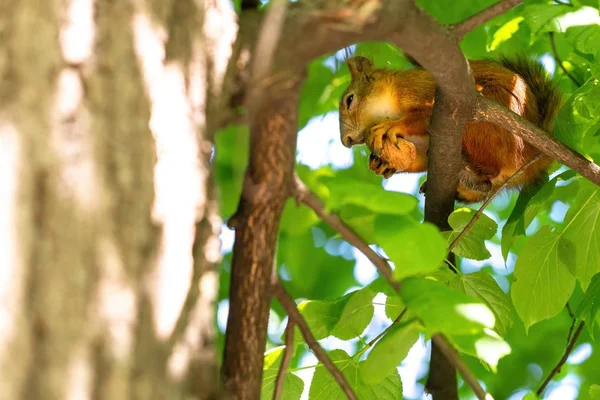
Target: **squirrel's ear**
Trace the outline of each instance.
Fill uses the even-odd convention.
[[[346,60],[346,62],[350,71],[351,77],[353,80],[361,76],[365,76],[371,74],[373,64],[370,60],[364,57],[360,56],[356,56]]]

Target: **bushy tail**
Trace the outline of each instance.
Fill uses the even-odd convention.
[[[540,128],[552,135],[555,118],[562,104],[562,96],[557,86],[551,79],[548,73],[540,63],[523,55],[508,57],[501,57],[500,62],[503,66],[520,75],[525,81],[532,92],[536,95],[538,106],[538,121],[532,121]]]

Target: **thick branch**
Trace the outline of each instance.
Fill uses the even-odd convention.
[[[533,124],[502,106],[490,100],[480,96],[477,101],[477,106],[475,120],[490,122],[505,128],[534,146],[547,155],[576,171],[595,184],[600,186],[600,167],[586,159],[582,156],[551,137],[545,132]]]
[[[523,0],[502,0],[497,3],[489,7],[469,18],[454,26],[452,31],[459,42],[467,33],[488,22],[497,16],[505,13],[513,7],[523,2]]]
[[[356,400],[357,398],[352,389],[341,372],[329,358],[312,333],[306,321],[299,312],[293,299],[277,279],[274,283],[274,288],[277,299],[286,311],[290,319],[297,325],[305,339],[306,343],[313,352],[317,358],[331,374],[349,399]]]
[[[260,397],[261,381],[268,320],[271,299],[270,284],[280,218],[284,205],[290,194],[296,146],[297,106],[300,79],[292,76],[288,81],[290,87],[273,87],[264,92],[263,101],[250,127],[250,157],[238,210],[230,222],[236,229],[231,272],[230,307],[226,332],[223,371],[225,387],[234,399],[255,399]]]

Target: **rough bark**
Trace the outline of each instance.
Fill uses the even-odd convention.
[[[14,0],[0,4],[0,143],[2,147],[0,198],[0,321],[0,367],[3,377],[0,398],[14,399],[53,398],[135,399],[172,398],[214,398],[219,392],[214,325],[220,222],[210,167],[212,137],[205,114],[219,93],[236,24],[226,1],[194,1],[191,15],[181,12],[182,2],[164,2],[157,12],[151,3],[104,0],[78,2]],[[175,56],[166,60],[160,56],[166,45],[160,31],[173,32],[179,22],[190,28],[188,38],[174,32],[168,40]],[[221,20],[220,26],[208,25],[205,15]]]
[[[296,76],[292,76],[263,92],[262,102],[256,112],[256,118],[251,124],[249,164],[238,209],[231,222],[236,230],[231,274],[230,305],[226,334],[225,357],[223,369],[225,387],[235,399],[252,399],[259,398],[269,310],[273,293],[270,284],[280,218],[285,203],[291,192],[296,145],[297,107],[300,79]]]

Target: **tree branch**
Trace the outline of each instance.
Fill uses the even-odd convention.
[[[467,33],[488,22],[497,16],[505,13],[515,6],[523,2],[523,0],[502,0],[497,3],[489,7],[456,25],[452,26],[452,31],[459,42]]]
[[[559,372],[562,367],[566,362],[574,347],[580,334],[583,329],[585,322],[582,321],[579,325],[573,336],[568,344],[562,357],[536,392],[537,396],[541,396],[547,386],[554,376]]]
[[[295,324],[292,318],[289,318],[286,328],[285,335],[285,347],[283,356],[278,373],[275,384],[275,388],[273,398],[273,400],[279,400],[283,391],[286,373],[290,363],[293,355],[294,343],[294,328]]]
[[[432,337],[432,343],[435,343],[441,351],[452,363],[459,371],[465,381],[473,390],[478,399],[483,400],[488,400],[492,398],[481,386],[455,349],[452,347],[442,335],[437,334]]]
[[[480,121],[487,121],[502,127],[512,132],[534,146],[547,155],[576,171],[595,184],[600,186],[600,167],[564,145],[533,124],[497,103],[482,96],[477,97],[475,120]]]
[[[321,200],[312,192],[306,186],[296,174],[294,180],[294,191],[297,201],[302,202],[310,208],[324,221],[336,231],[349,243],[360,251],[371,261],[378,271],[386,280],[395,291],[399,288],[399,282],[393,280],[391,267],[387,261],[373,250],[369,245],[344,222],[335,214],[325,212],[325,206]]]
[[[526,163],[503,183],[500,187],[489,193],[487,197],[483,203],[469,222],[463,229],[459,234],[448,247],[449,253],[459,242],[472,228],[473,226],[480,217],[484,210],[495,197],[503,190],[513,181],[521,175],[526,169],[537,161],[542,157],[542,154],[538,154]]]
[[[322,201],[306,187],[299,177],[295,176],[295,191],[297,199],[311,208],[315,213],[335,230],[347,241],[368,257],[378,270],[386,279],[397,293],[400,287],[400,282],[393,281],[391,277],[391,268],[387,262],[370,248],[366,242],[349,227],[336,215],[324,211],[325,207]],[[461,358],[458,354],[454,353],[455,358],[448,358],[444,351],[443,357],[443,361],[435,360],[445,369],[441,372],[447,376],[452,376],[456,381],[454,366],[459,367],[456,357]],[[440,398],[448,398],[449,392],[451,397],[456,397],[456,385],[450,386],[444,385],[430,387],[431,392]],[[483,391],[476,379],[468,377],[473,375],[463,363],[459,370],[464,373],[463,377],[468,384],[471,385],[475,393]],[[437,339],[434,346],[439,346],[440,342],[446,341],[442,336],[436,334]],[[405,309],[394,323],[400,319],[406,311]],[[378,340],[385,331],[374,339]],[[434,380],[435,385],[439,383],[439,380]],[[446,343],[446,347],[451,348],[450,344]],[[449,364],[450,369],[446,368]],[[434,343],[431,344],[433,349]],[[369,345],[375,342],[372,341]]]
[[[317,358],[331,374],[349,399],[356,400],[357,398],[352,389],[341,372],[329,358],[326,353],[314,337],[306,321],[299,312],[293,298],[287,292],[278,279],[274,279],[273,285],[276,298],[286,311],[289,317],[299,328],[307,344]]]

